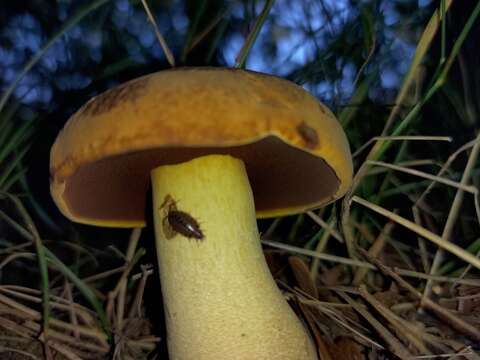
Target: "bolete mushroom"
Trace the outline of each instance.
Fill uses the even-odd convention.
[[[309,335],[284,298],[270,275],[261,247],[255,219],[299,213],[331,202],[345,193],[351,183],[352,163],[347,140],[339,124],[329,110],[299,86],[276,77],[244,70],[219,68],[184,68],[159,72],[128,82],[91,99],[66,123],[51,150],[51,194],[64,215],[76,222],[103,226],[138,227],[145,225],[146,193],[151,183],[157,252],[167,325],[169,354],[172,359],[278,359],[287,360],[316,359],[317,355]]]

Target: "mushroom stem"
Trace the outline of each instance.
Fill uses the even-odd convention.
[[[218,155],[209,155],[176,165],[160,166],[152,171],[152,184],[157,252],[166,318],[170,359],[218,359],[253,359],[312,360],[317,358],[311,339],[301,323],[283,297],[268,269],[260,244],[252,193],[243,162],[230,156]],[[171,197],[175,201],[177,210],[186,213],[196,220],[203,235],[203,239],[188,238],[177,231],[173,237],[167,217],[169,207],[164,202]]]

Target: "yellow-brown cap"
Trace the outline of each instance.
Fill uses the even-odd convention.
[[[209,154],[230,154],[245,161],[254,196],[258,217],[271,217],[297,213],[326,204],[344,195],[351,183],[352,163],[348,142],[341,127],[331,112],[314,97],[300,87],[288,81],[269,75],[236,69],[220,68],[182,68],[155,73],[130,81],[93,98],[69,119],[53,145],[50,158],[51,194],[62,213],[73,221],[106,226],[131,227],[144,225],[144,214],[151,169],[163,164],[174,164]]]

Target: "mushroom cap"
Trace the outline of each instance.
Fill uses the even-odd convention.
[[[229,154],[244,161],[252,188],[258,217],[272,217],[298,213],[327,204],[344,195],[352,181],[352,163],[349,146],[344,132],[332,113],[314,97],[296,84],[270,75],[237,69],[223,68],[181,68],[154,73],[128,82],[92,98],[69,119],[55,141],[50,153],[51,195],[62,213],[75,222],[105,226],[136,227],[145,225],[146,196],[150,182],[150,170],[161,165],[178,163],[209,154]]]

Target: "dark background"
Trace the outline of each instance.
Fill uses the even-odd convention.
[[[25,177],[13,186],[11,191],[25,195],[26,204],[44,237],[54,241],[52,248],[64,240],[88,245],[96,259],[82,264],[77,271],[85,274],[97,272],[113,263],[108,245],[124,247],[129,232],[71,224],[55,208],[49,194],[49,150],[56,136],[70,115],[92,96],[127,80],[170,67],[139,0],[103,0],[102,5],[91,11],[85,10],[101,1],[0,0],[0,90],[4,92],[32,57],[78,13],[84,10],[89,13],[56,41],[19,83],[0,114],[8,112],[17,126],[30,122],[35,125],[29,141],[31,147],[22,163],[25,170]],[[354,108],[355,114],[345,127],[353,150],[381,132],[403,78],[410,65],[418,39],[439,2],[424,0],[351,1],[347,0],[276,0],[246,63],[246,68],[281,76],[302,85],[330,107],[338,116]],[[236,57],[263,6],[263,1],[179,0],[150,0],[149,4],[160,29],[174,55],[178,66],[234,66]],[[453,150],[474,137],[478,128],[478,114],[480,101],[480,80],[479,27],[477,23],[470,33],[443,87],[422,110],[409,134],[416,135],[447,135],[455,138],[451,144],[411,144],[406,158],[414,159],[431,158],[443,161]],[[447,55],[477,1],[462,0],[454,2],[447,18]],[[423,92],[438,65],[441,39],[437,36],[423,66]],[[433,207],[441,210],[453,189],[435,193],[431,200]],[[392,204],[408,212],[410,204],[404,196],[386,197],[385,206]],[[304,244],[316,231],[308,221],[294,242]],[[0,279],[6,283],[32,271],[19,267],[20,272],[5,274]],[[352,103],[350,99],[358,87],[363,85],[368,89],[359,103]],[[153,248],[147,240],[154,236],[146,232],[142,245],[152,250],[145,261],[155,263]],[[372,181],[358,191],[365,194],[374,191],[376,182]],[[162,311],[154,302],[160,297],[150,296],[150,311]],[[392,161],[399,149],[393,148],[385,156],[385,161]],[[290,232],[294,218],[279,230]],[[194,42],[204,30],[210,29],[192,49]],[[153,286],[158,293],[157,280],[152,280]],[[70,260],[66,251],[64,259],[67,264]],[[269,221],[259,224],[264,229]]]
[[[29,183],[33,194],[55,219],[54,223],[63,222],[50,201],[48,191],[48,154],[55,137],[69,116],[92,96],[129,79],[169,67],[140,1],[119,0],[87,1],[2,1],[0,13],[0,87],[4,90],[10,85],[29,60],[78,13],[93,4],[101,4],[57,40],[26,75],[15,89],[8,105],[15,106],[15,122],[35,121],[36,129],[33,139],[33,149],[26,158]],[[337,114],[349,107],[356,107],[356,118],[345,127],[353,149],[380,133],[403,76],[407,71],[419,37],[437,4],[433,1],[363,1],[277,0],[247,60],[246,68],[278,75],[301,84],[333,109]],[[148,2],[161,31],[175,56],[178,66],[231,66],[263,5],[262,1],[222,1],[218,0],[158,1]],[[434,106],[427,108],[419,132],[426,134],[458,134],[461,141],[470,137],[475,128],[475,119],[457,114],[465,104],[447,104],[440,96],[435,100],[443,103],[441,114],[437,113]],[[476,1],[457,1],[449,15],[447,41],[451,46]],[[469,37],[463,57],[469,69],[479,62],[474,39],[478,33],[478,27]],[[348,103],[354,91],[361,82],[368,82],[368,91],[361,104]],[[470,93],[478,99],[478,70],[469,71]],[[426,80],[438,62],[438,49],[434,48],[429,61],[425,65]],[[210,30],[192,50],[188,48],[202,31],[211,26]],[[448,84],[453,93],[463,92],[465,88],[455,80]],[[446,111],[456,120],[443,122],[438,126]],[[457,70],[453,69],[452,77],[461,77]],[[478,109],[475,101],[471,101],[474,112]]]

